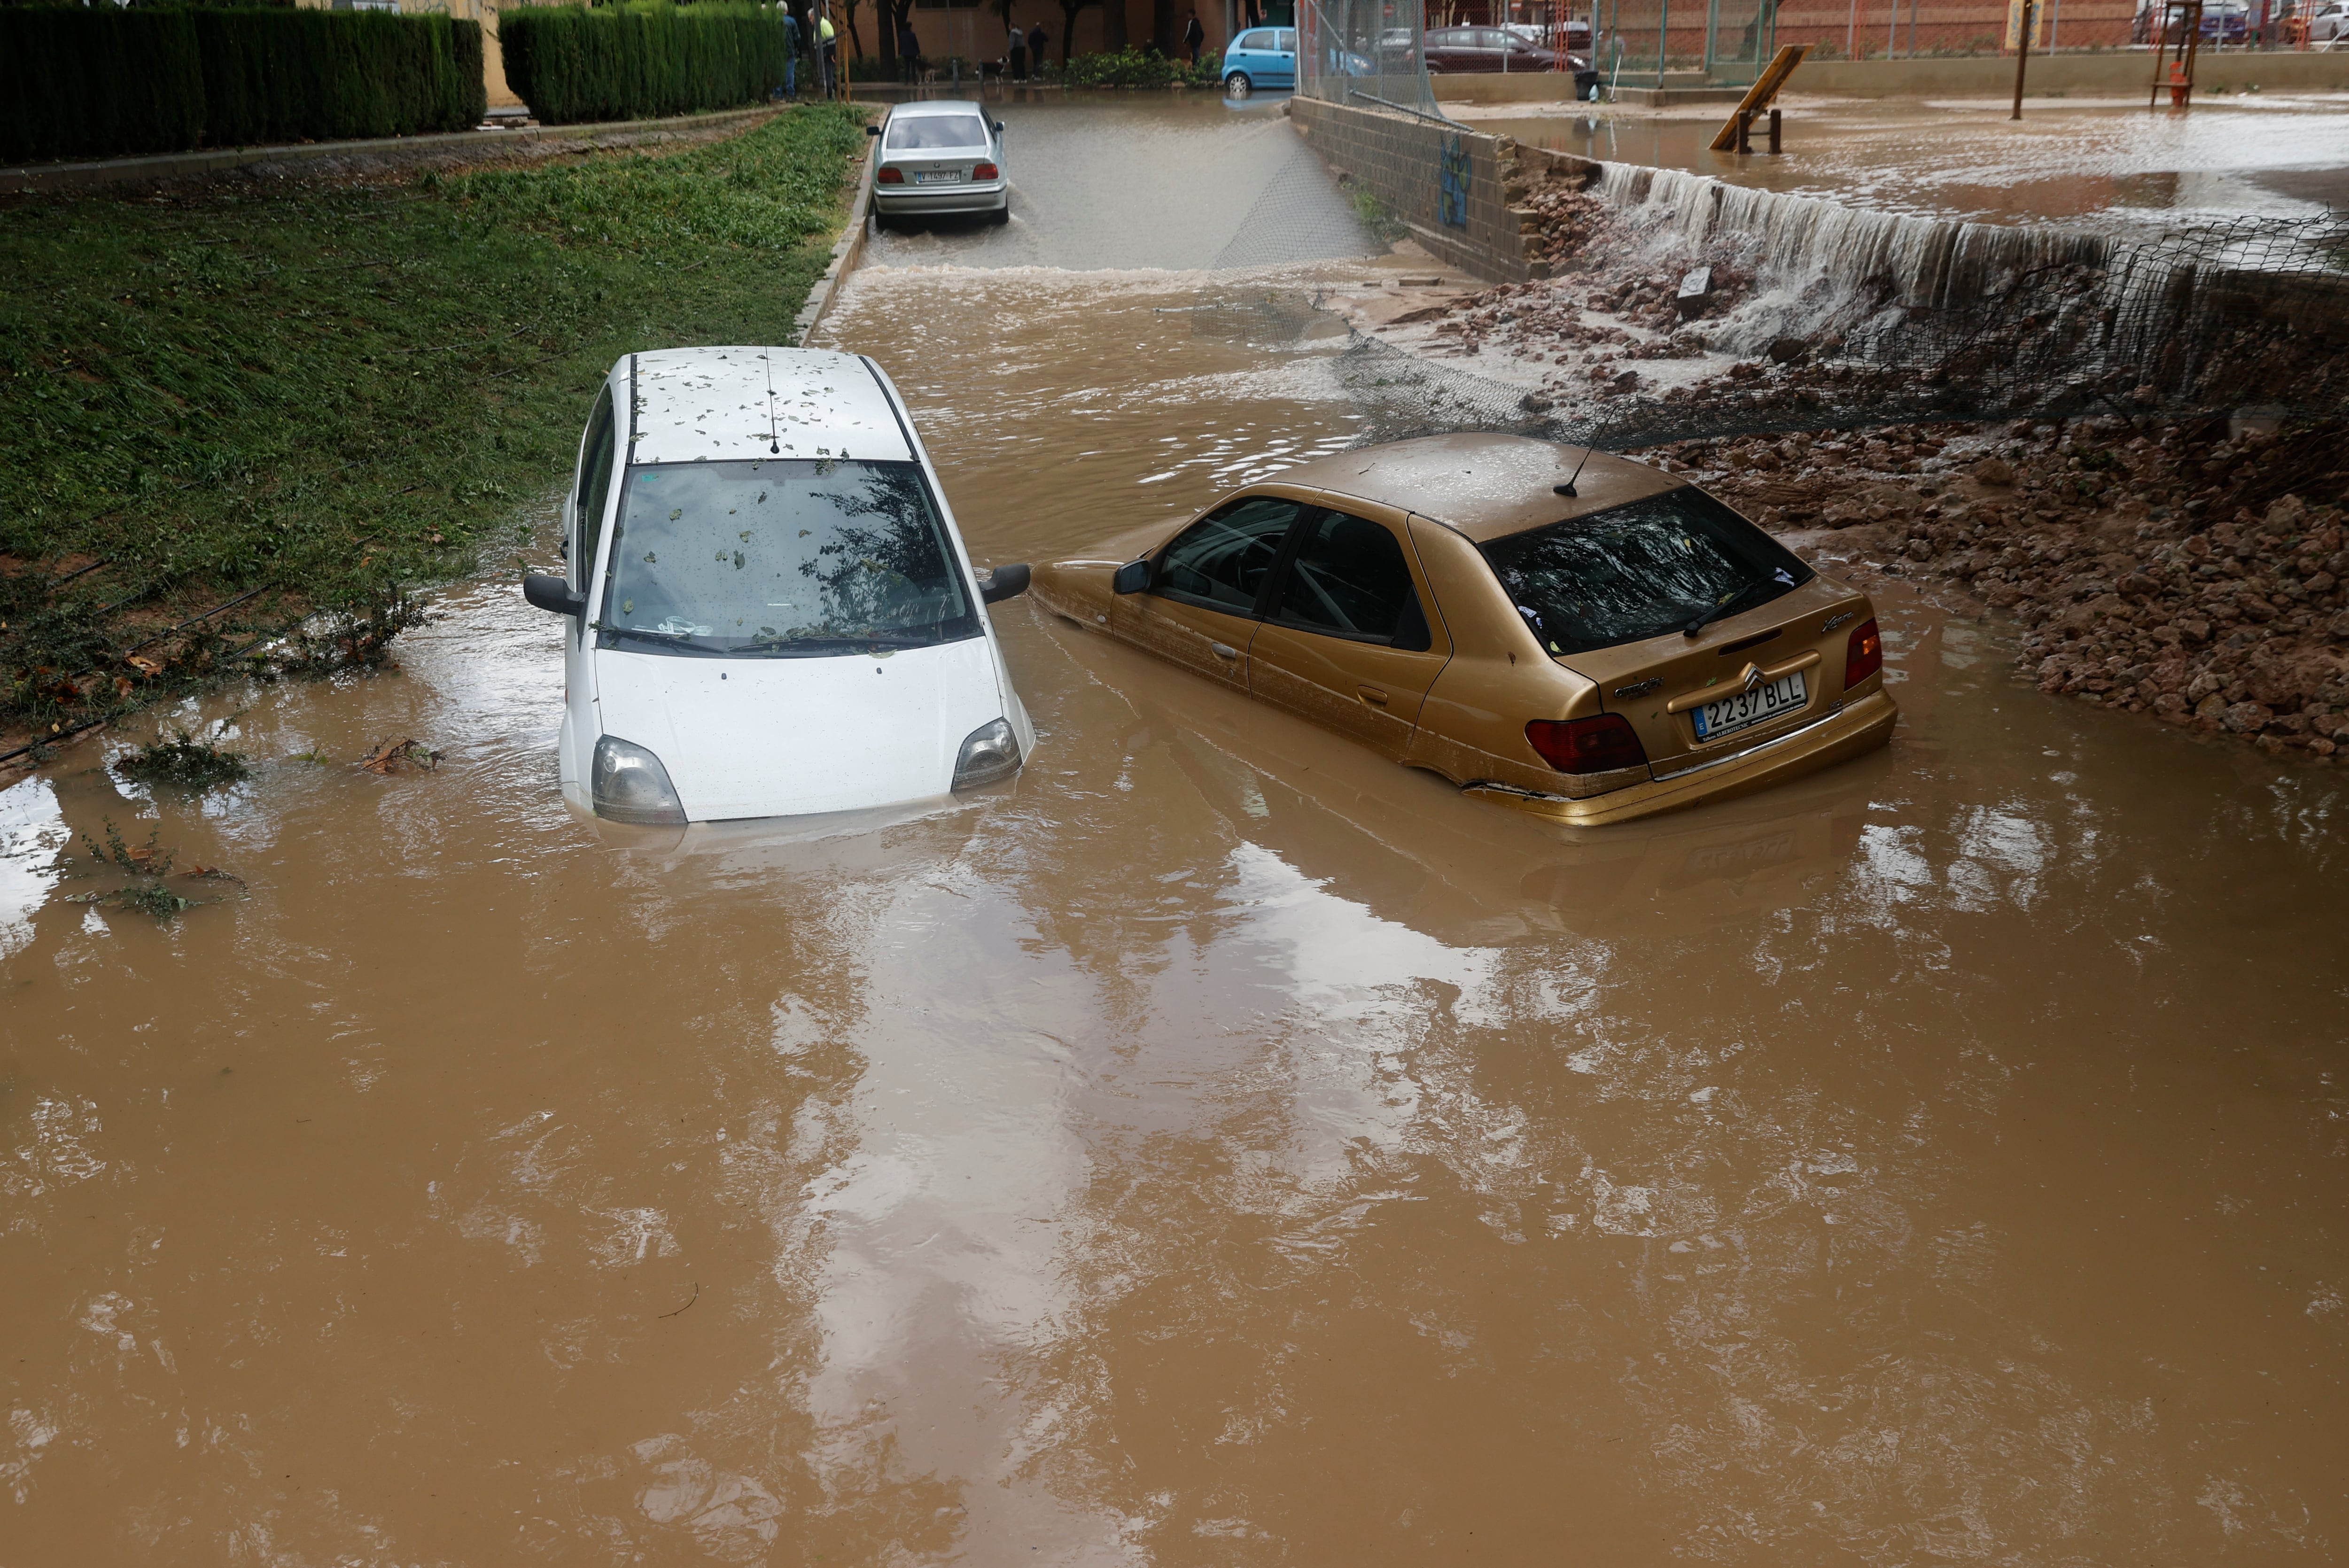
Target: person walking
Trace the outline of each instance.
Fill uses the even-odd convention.
[[[800,23],[789,7],[784,6],[782,17],[786,46],[782,95],[787,99],[796,101],[796,76],[798,60],[802,48],[802,33]]]
[[[1028,36],[1032,71],[1040,77],[1043,72],[1050,38],[1040,20]]]
[[[1020,80],[1026,77],[1028,51],[1025,34],[1013,24],[1009,27],[1007,52],[1007,74],[1010,80]]]
[[[1202,46],[1206,38],[1205,29],[1194,7],[1191,11],[1183,36],[1183,41],[1187,50],[1190,65],[1195,68],[1198,66]]]
[[[922,63],[919,39],[910,17],[901,19],[896,37],[896,46],[902,79],[908,86],[917,85],[921,79]]]
[[[827,99],[838,97],[837,50],[836,32],[826,7],[819,7],[816,26],[819,76],[822,94]]]

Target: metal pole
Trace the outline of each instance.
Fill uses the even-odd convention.
[[[1660,91],[1663,88],[1666,66],[1666,50],[1669,29],[1669,0],[1663,0],[1660,15],[1660,26],[1657,87]]]
[[[1856,57],[1857,22],[1858,11],[1858,0],[1852,0],[1847,26],[1847,58]]]
[[[2038,0],[2023,0],[2017,54],[2017,70],[2011,119],[2019,121],[2022,118],[2025,73]]]

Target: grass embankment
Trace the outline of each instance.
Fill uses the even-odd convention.
[[[564,164],[366,184],[232,185],[176,196],[25,200],[0,211],[0,752],[233,674],[238,649],[321,609],[360,618],[352,654],[379,649],[408,585],[457,574],[566,478],[594,390],[616,356],[632,350],[693,342],[784,342],[843,216],[863,111],[810,105],[730,139],[661,156],[606,153]],[[191,627],[180,624],[250,593]]]

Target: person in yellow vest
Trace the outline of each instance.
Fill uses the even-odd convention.
[[[829,15],[829,6],[819,7],[816,29],[822,87],[824,98],[831,98],[839,96],[839,88],[836,32]]]

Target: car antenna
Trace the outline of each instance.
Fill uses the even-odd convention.
[[[1578,498],[1575,484],[1593,449],[1586,447],[1584,455],[1573,474],[1566,483],[1553,487],[1554,493],[1567,498]]]
[[[771,432],[771,455],[779,455],[780,451],[772,380],[771,357],[767,354],[762,354],[761,357],[766,368],[766,376]]]

